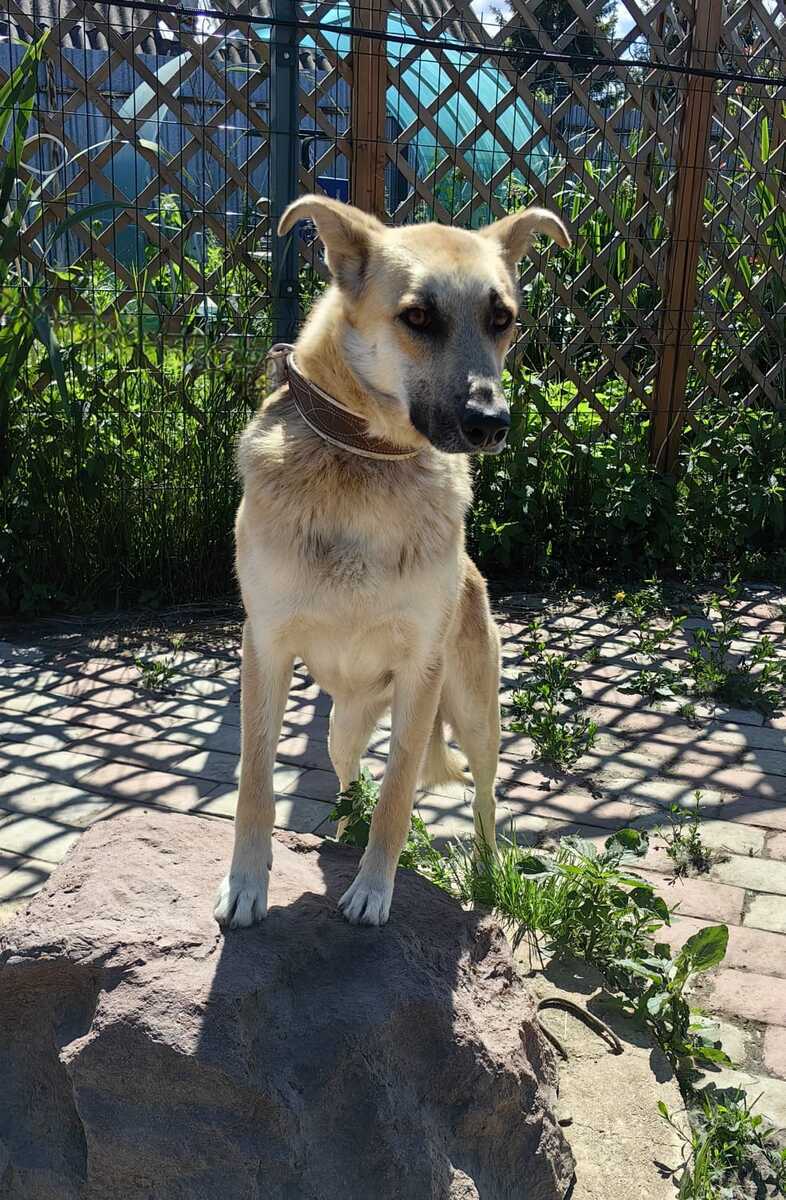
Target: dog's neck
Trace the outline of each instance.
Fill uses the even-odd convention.
[[[409,423],[401,420],[401,413],[380,402],[368,388],[364,387],[347,362],[345,340],[349,327],[343,305],[336,303],[334,298],[331,304],[322,303],[316,305],[296,344],[296,361],[301,374],[328,395],[366,422],[370,437],[391,443],[410,450],[424,448],[424,439]]]

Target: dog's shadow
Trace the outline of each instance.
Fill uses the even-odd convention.
[[[488,923],[412,872],[399,872],[390,921],[384,928],[352,927],[340,915],[337,902],[355,875],[359,852],[326,841],[313,853],[298,853],[294,837],[277,835],[268,919],[262,925],[223,936],[202,1023],[198,1057],[213,1068],[246,1109],[221,1122],[223,1196],[265,1196],[267,1200],[313,1197],[317,1200],[420,1200],[464,1194],[486,1200],[510,1194],[516,1172],[538,1172],[541,1123],[525,1120],[535,1100],[535,1081],[514,1062],[503,1072],[489,1069],[489,1054],[456,991],[467,986],[468,960],[474,959],[482,973],[488,960]],[[505,1115],[519,1088],[521,1108],[515,1120]],[[488,1129],[500,1123],[499,1141]],[[500,1109],[500,1087],[507,1095]],[[491,979],[490,994],[500,985]]]

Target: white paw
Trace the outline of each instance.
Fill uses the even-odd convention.
[[[389,916],[393,890],[393,881],[387,882],[384,878],[373,876],[363,878],[361,871],[340,900],[339,907],[349,923],[377,926],[386,924]]]
[[[267,911],[269,868],[265,867],[261,871],[247,872],[230,872],[223,880],[218,889],[214,911],[214,917],[220,925],[233,929],[248,926],[265,919]]]

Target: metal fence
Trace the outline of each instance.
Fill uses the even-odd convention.
[[[19,239],[19,278],[43,278],[60,320],[137,331],[137,367],[166,373],[166,344],[185,338],[252,345],[258,359],[271,340],[290,335],[326,274],[321,254],[308,225],[284,242],[271,235],[278,215],[298,192],[318,191],[359,204],[390,222],[435,220],[475,227],[534,200],[560,211],[575,237],[571,253],[537,255],[522,267],[521,328],[510,365],[544,381],[538,400],[546,422],[568,441],[620,432],[625,421],[647,423],[651,463],[672,472],[684,430],[709,402],[724,421],[749,405],[785,406],[785,337],[786,12],[781,0],[513,0],[494,9],[475,0],[365,0],[361,3],[254,0],[221,11],[131,0],[116,6],[77,0],[2,0],[0,11],[0,87],[30,42],[48,30],[22,175],[34,184]],[[84,212],[62,237],[50,237],[59,220]],[[194,349],[185,368],[198,375],[204,364]],[[45,371],[29,383],[34,391],[52,383]],[[197,422],[216,418],[205,410],[182,415]],[[124,438],[119,398],[116,437]]]

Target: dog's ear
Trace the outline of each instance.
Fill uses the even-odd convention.
[[[571,238],[565,225],[559,217],[548,210],[536,207],[531,207],[509,215],[479,231],[483,236],[496,241],[509,265],[514,268],[518,263],[530,250],[535,237],[539,233],[549,236],[563,248],[568,248],[571,244]]]
[[[292,203],[282,215],[278,228],[279,237],[285,234],[299,221],[308,217],[314,222],[326,249],[326,259],[328,267],[339,286],[350,293],[357,294],[361,288],[375,240],[384,232],[384,226],[374,217],[353,206],[320,195],[309,195]]]

